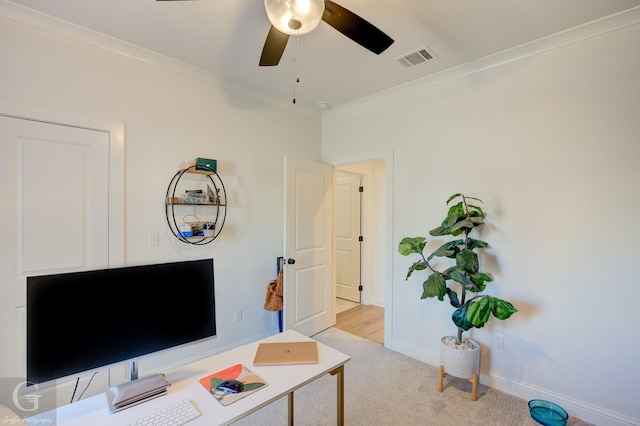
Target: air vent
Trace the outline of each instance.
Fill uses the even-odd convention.
[[[410,68],[422,64],[437,58],[437,57],[429,48],[424,47],[417,50],[404,55],[396,59],[403,67]]]

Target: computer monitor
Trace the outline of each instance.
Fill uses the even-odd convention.
[[[142,356],[211,338],[216,335],[213,259],[197,260],[27,277],[27,347],[26,379],[30,386],[76,376],[92,370],[134,360]]]

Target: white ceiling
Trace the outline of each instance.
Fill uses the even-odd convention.
[[[294,93],[299,107],[317,106],[321,102],[338,106],[377,92],[486,57],[640,5],[640,0],[341,0],[336,2],[371,22],[394,39],[395,43],[379,56],[355,44],[323,21],[316,30],[299,38],[297,57],[297,73],[301,83],[294,85],[296,45],[291,37],[279,65],[275,67],[258,67],[258,61],[270,24],[267,19],[263,0],[203,0],[181,1],[128,0],[0,0],[5,3],[15,3],[213,72],[227,85],[241,87],[258,96],[290,104]],[[425,46],[438,57],[417,67],[403,68],[396,58]]]

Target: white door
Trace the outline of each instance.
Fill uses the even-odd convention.
[[[305,335],[310,336],[333,325],[333,301],[334,297],[332,274],[332,223],[333,205],[332,182],[332,167],[324,164],[285,158],[285,219],[284,255],[285,259],[284,284],[284,329],[293,329]]]
[[[336,214],[336,293],[337,297],[359,303],[361,302],[361,292],[360,288],[361,282],[361,240],[361,206],[360,197],[361,179],[359,175],[349,173],[339,172],[337,178],[335,206]]]
[[[0,355],[0,377],[25,377],[26,323],[26,276],[38,275],[94,268],[107,267],[109,260],[109,133],[10,117],[0,116],[0,243],[0,341],[4,343]]]

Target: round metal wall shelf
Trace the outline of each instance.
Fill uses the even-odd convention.
[[[166,191],[165,206],[167,223],[174,236],[184,243],[195,245],[204,245],[213,242],[219,235],[225,223],[227,211],[227,201],[225,188],[223,183],[216,171],[206,167],[191,166],[180,170],[173,176]],[[194,228],[195,233],[190,236],[188,232],[181,231],[180,226],[189,224]],[[195,185],[201,189],[190,189],[188,185]],[[208,232],[204,230],[205,226],[210,228]],[[194,218],[188,222],[187,218]]]

